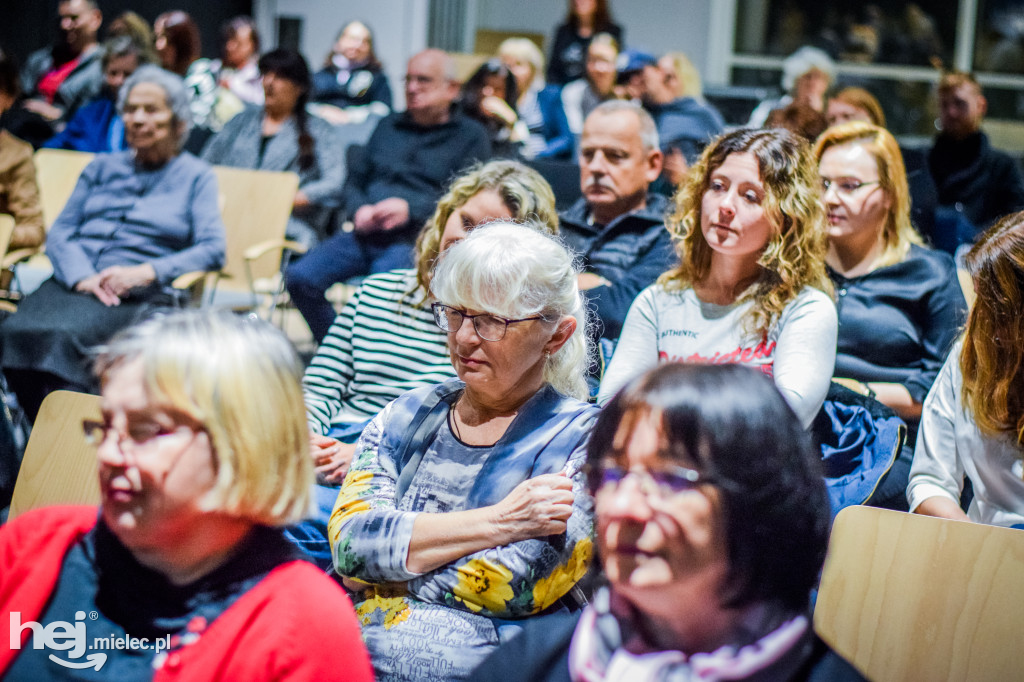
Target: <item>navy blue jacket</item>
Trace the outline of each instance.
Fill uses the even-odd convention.
[[[538,92],[537,98],[543,119],[543,136],[548,145],[536,156],[540,158],[571,160],[573,156],[574,146],[574,139],[561,101],[561,89],[556,86],[547,86]]]
[[[947,136],[939,135],[928,155],[928,165],[938,191],[938,205],[954,208],[981,231],[1005,215],[1024,209],[1024,181],[1014,160],[1008,155],[992,148],[985,133],[979,132],[963,140],[954,140]]]
[[[592,309],[596,309],[601,325],[598,336],[617,340],[629,308],[638,293],[656,280],[658,276],[675,265],[677,261],[670,234],[663,224],[669,201],[661,195],[649,194],[645,208],[620,216],[604,227],[588,224],[589,211],[585,199],[581,199],[569,209],[561,214],[561,235],[565,242],[582,257],[584,271],[595,273],[610,282],[610,286],[600,286],[585,292]]]

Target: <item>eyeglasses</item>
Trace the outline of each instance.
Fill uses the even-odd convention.
[[[845,179],[835,180],[822,178],[822,190],[825,194],[829,189],[834,187],[837,193],[843,195],[848,196],[853,194],[862,187],[872,185],[880,184],[880,181],[874,181],[864,182],[854,179]]]
[[[588,480],[591,490],[595,493],[604,488],[616,488],[630,476],[637,476],[641,492],[664,499],[678,494],[696,489],[699,485],[711,482],[709,478],[692,469],[680,466],[668,465],[659,470],[637,469],[626,469],[613,465],[608,466],[597,466],[588,468]]]
[[[117,447],[124,453],[134,455],[149,446],[157,439],[164,436],[173,434],[192,427],[183,424],[168,428],[154,422],[140,421],[129,426],[126,432],[121,432],[112,425],[104,422],[92,420],[83,420],[82,427],[86,442],[94,447],[98,447],[104,443],[111,433],[115,434]]]
[[[465,319],[471,319],[476,333],[482,339],[489,341],[499,341],[505,336],[508,325],[526,321],[544,319],[542,315],[518,319],[509,319],[489,314],[470,315],[456,308],[440,303],[434,303],[431,307],[435,322],[440,329],[448,333],[454,333],[461,329]]]

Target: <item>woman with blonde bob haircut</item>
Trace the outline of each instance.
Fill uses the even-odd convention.
[[[911,510],[922,514],[1003,526],[1024,527],[1024,340],[1024,211],[1006,216],[984,234],[966,255],[966,266],[978,295],[969,315],[964,336],[949,355],[925,401],[907,495]],[[972,482],[974,497],[965,515],[959,504],[965,476]]]
[[[378,680],[461,679],[517,626],[512,622],[579,604],[569,593],[586,572],[593,551],[591,507],[582,470],[586,444],[597,409],[581,400],[587,396],[587,312],[577,285],[578,264],[562,244],[534,227],[501,220],[478,228],[443,254],[431,283],[436,323],[445,332],[457,378],[406,393],[391,403],[364,429],[329,524],[336,570],[353,590]],[[408,651],[419,652],[411,662]]]
[[[265,323],[227,314],[190,311],[156,317],[117,334],[101,352],[95,368],[101,383],[101,420],[82,422],[86,438],[96,446],[101,500],[99,513],[92,507],[57,507],[30,512],[0,529],[0,607],[44,624],[77,612],[90,612],[89,636],[116,639],[141,636],[165,645],[131,651],[107,649],[107,674],[129,679],[162,675],[163,666],[188,679],[313,680],[337,677],[364,682],[373,679],[352,605],[339,586],[299,556],[279,527],[308,513],[312,478],[299,379],[302,366],[285,336]],[[0,672],[8,679],[57,679],[64,669],[35,642],[32,628],[23,628],[20,645],[0,651]],[[325,633],[332,646],[318,644]]]
[[[832,373],[836,332],[836,312],[823,262],[825,242],[819,180],[807,145],[786,130],[742,129],[720,137],[709,146],[691,172],[686,186],[676,196],[676,210],[666,224],[676,240],[681,264],[639,295],[629,311],[616,352],[602,382],[598,402],[605,403],[629,380],[663,360],[751,364],[770,374],[806,427],[824,402]]]
[[[966,304],[960,289],[953,260],[948,254],[926,248],[910,221],[910,198],[905,169],[897,142],[885,128],[857,121],[831,127],[819,138],[814,148],[824,189],[823,201],[827,211],[829,247],[825,258],[833,284],[840,293],[838,353],[835,374],[849,388],[876,398],[894,409],[914,430],[924,400],[966,316]]]

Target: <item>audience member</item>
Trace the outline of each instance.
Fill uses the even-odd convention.
[[[159,15],[154,23],[157,50],[163,68],[182,77],[190,98],[190,110],[194,127],[201,132],[195,134],[204,141],[211,132],[218,132],[225,122],[241,111],[244,105],[235,95],[218,86],[213,64],[210,60],[201,57],[202,50],[198,26],[188,14],[178,9]]]
[[[260,37],[253,19],[247,16],[237,16],[225,23],[221,28],[222,50],[222,59],[212,62],[212,69],[217,75],[219,85],[231,92],[243,102],[249,104],[262,105],[264,95],[258,63],[260,52]]]
[[[592,553],[591,505],[582,471],[584,447],[598,409],[586,403],[586,308],[577,288],[572,255],[553,238],[526,224],[498,222],[477,228],[443,255],[431,281],[435,321],[446,334],[457,379],[406,393],[386,407],[364,431],[329,524],[336,569],[355,596],[364,639],[379,680],[462,679],[525,618],[576,604],[569,592],[587,571]]]
[[[807,145],[786,130],[742,129],[722,136],[706,149],[676,200],[676,211],[668,222],[682,263],[640,294],[629,310],[615,354],[602,381],[598,402],[605,403],[627,382],[661,361],[746,364],[769,374],[805,427],[809,426],[825,400],[835,363],[837,315],[824,262],[826,245],[823,207],[815,164]]]
[[[17,313],[0,324],[3,371],[26,411],[33,418],[44,396],[59,387],[88,392],[94,387],[88,368],[87,349],[104,342],[156,306],[174,301],[168,285],[178,274],[219,268],[224,262],[225,238],[219,210],[215,177],[207,164],[179,150],[189,128],[188,98],[180,78],[154,66],[141,66],[123,86],[118,107],[125,124],[129,151],[98,156],[86,167],[64,209],[50,229],[45,246],[55,274],[21,302]]]
[[[906,176],[910,194],[911,221],[921,235],[930,240],[934,233],[937,190],[928,168],[927,157],[923,150],[901,146],[900,151],[906,171]],[[826,118],[829,126],[851,121],[863,121],[886,129],[886,120],[882,107],[876,98],[867,90],[857,87],[846,87],[828,99]]]
[[[129,36],[120,36],[104,43],[102,61],[104,84],[99,95],[88,103],[78,109],[63,131],[46,142],[44,147],[95,153],[115,151],[122,151],[126,148],[124,124],[117,112],[117,102],[119,91],[124,83],[143,62],[143,51]]]
[[[7,680],[62,679],[70,666],[96,663],[106,678],[132,680],[180,676],[192,680],[373,680],[351,603],[335,583],[299,557],[278,528],[302,517],[309,505],[309,466],[299,382],[300,362],[284,336],[266,324],[224,314],[181,312],[147,322],[117,335],[99,355],[96,374],[102,386],[102,420],[82,422],[87,439],[97,447],[101,509],[67,506],[33,511],[0,528],[0,608],[15,615],[0,654],[0,671]],[[81,647],[48,655],[47,635],[77,612]],[[99,639],[121,642],[140,639],[149,646],[113,647],[76,661]],[[86,648],[84,615],[90,613]]]
[[[648,680],[852,681],[865,679],[813,632],[810,601],[825,557],[829,527],[829,505],[815,446],[770,380],[754,370],[738,367],[671,364],[656,368],[628,384],[600,414],[587,449],[588,484],[595,501],[598,552],[608,583],[582,612],[527,625],[523,634],[500,647],[469,679],[541,682]]]
[[[582,199],[561,215],[563,239],[583,258],[583,271],[578,282],[599,323],[592,329],[592,336],[613,341],[618,338],[629,306],[640,291],[676,262],[669,233],[664,226],[667,202],[662,195],[648,194],[648,187],[660,175],[662,159],[654,121],[642,108],[629,102],[611,101],[600,105],[586,118],[579,154]]]
[[[695,100],[708,112],[708,116],[719,123],[719,134],[725,127],[724,119],[718,110],[704,99],[702,82],[699,72],[686,55],[680,52],[670,52],[658,59],[658,67],[663,72],[666,84],[677,99],[689,98]],[[686,156],[681,148],[677,149],[670,146],[665,156],[663,177],[672,189],[681,186],[685,181],[690,165],[697,159]]]
[[[956,242],[972,242],[977,231],[984,229],[1006,214],[1024,209],[1024,180],[1016,163],[1010,156],[991,147],[988,137],[980,128],[988,103],[978,83],[970,74],[954,71],[943,74],[938,85],[940,131],[928,156],[928,165],[938,191],[939,208],[956,213],[946,215],[947,219],[961,217],[971,224],[957,229]]]
[[[574,141],[562,105],[558,86],[545,86],[544,80],[543,55],[538,47],[531,41],[525,38],[509,38],[502,42],[497,53],[515,77],[518,94],[516,109],[522,131],[519,136],[526,140],[521,153],[526,159],[540,158],[571,159]]]
[[[623,45],[623,31],[620,25],[613,22],[608,5],[608,0],[568,0],[568,12],[564,21],[556,29],[551,45],[551,56],[547,71],[547,82],[556,86],[562,86],[585,75],[585,64],[590,43],[594,36],[601,33],[606,33],[613,37],[618,45]]]
[[[38,114],[31,111],[25,107],[26,99],[21,89],[19,72],[16,59],[0,46],[0,130],[8,131],[12,135],[30,144],[33,148],[37,148],[53,135],[51,124]]]
[[[454,375],[445,333],[436,326],[431,309],[430,281],[439,255],[478,225],[494,220],[533,220],[539,228],[556,233],[558,222],[553,193],[545,180],[535,171],[513,161],[499,160],[475,167],[454,181],[417,240],[415,269],[399,269],[366,278],[338,316],[305,373],[303,383],[311,434],[311,450],[318,474],[317,501],[320,515],[289,532],[290,537],[318,562],[332,563],[325,525],[337,498],[337,487],[342,482],[355,450],[355,442],[369,420],[403,392],[442,381]]]
[[[499,58],[492,58],[483,63],[462,86],[459,101],[462,111],[469,117],[479,122],[488,130],[493,156],[503,158],[516,158],[520,156],[524,140],[529,135],[520,124],[515,107],[519,96],[515,78],[507,66]]]
[[[155,35],[153,29],[147,21],[135,12],[129,10],[121,13],[110,22],[106,29],[106,38],[108,42],[116,37],[125,36],[131,39],[141,49],[141,62],[146,63],[159,63],[159,56],[155,48]]]
[[[324,238],[344,180],[344,170],[341,149],[331,125],[305,111],[312,82],[308,66],[301,55],[291,50],[277,49],[262,55],[258,63],[265,95],[263,107],[250,107],[230,120],[206,145],[201,158],[212,164],[273,171],[294,171],[300,179],[286,233],[289,238],[311,247]]]
[[[923,402],[966,318],[966,305],[951,255],[924,247],[910,221],[910,198],[897,141],[885,129],[858,121],[832,127],[822,135],[814,149],[823,185],[829,245],[825,260],[838,297],[839,333],[835,372],[836,381],[893,409],[908,424],[907,444],[872,497],[873,504],[904,509],[905,489]]]
[[[570,130],[577,140],[582,133],[583,123],[586,117],[600,103],[614,98],[614,92],[616,81],[616,64],[619,51],[619,46],[615,38],[605,32],[594,36],[588,48],[584,76],[568,83],[561,89],[561,100]]]
[[[785,107],[772,110],[764,124],[764,128],[782,128],[787,130],[812,145],[817,138],[828,126],[825,115],[821,112],[816,110],[809,105],[796,102],[792,102]]]
[[[54,126],[53,132],[73,115],[77,108],[95,96],[101,88],[102,78],[100,63],[101,51],[97,41],[98,32],[102,23],[102,15],[95,0],[60,0],[58,4],[59,26],[59,37],[53,45],[39,49],[29,56],[22,70],[22,90],[31,98],[24,103],[27,108],[39,114]]]
[[[15,225],[7,250],[36,247],[43,243],[45,233],[31,145],[5,130],[0,129],[0,214],[9,214],[15,219]],[[13,97],[5,96],[6,87],[17,87],[16,82],[5,82],[5,75],[11,78],[17,76],[13,68],[5,73],[0,63],[0,117],[13,101]],[[0,274],[0,287],[6,288],[8,284]]]
[[[835,76],[835,64],[825,51],[805,45],[784,60],[781,86],[785,94],[779,99],[774,98],[762,101],[751,114],[748,124],[751,127],[762,127],[773,110],[783,108],[795,102],[806,105],[819,112],[825,112],[825,95]]]
[[[954,261],[948,254],[925,248],[910,222],[910,199],[900,153],[895,139],[885,129],[859,121],[831,127],[818,141],[814,149],[824,189],[823,199],[827,212],[828,249],[826,258],[829,274],[837,290],[840,327],[835,376],[853,380],[845,383],[853,390],[870,395],[895,410],[912,428],[920,417],[921,405],[966,318],[966,304],[957,278]]]
[[[639,98],[656,122],[662,152],[666,161],[672,159],[673,176],[668,179],[668,193],[673,194],[675,188],[685,180],[685,170],[695,163],[708,143],[723,132],[726,124],[717,110],[691,96],[679,96],[676,85],[679,81],[666,73],[652,56],[645,55],[636,61],[642,64],[638,78],[634,79],[639,81]]]
[[[322,341],[335,317],[335,311],[323,295],[332,284],[358,276],[411,266],[415,235],[432,213],[438,198],[453,175],[466,166],[491,156],[486,129],[452,108],[458,93],[453,61],[442,51],[429,49],[410,58],[406,76],[406,111],[389,115],[379,123],[365,148],[353,156],[341,198],[343,207],[352,222],[353,231],[341,230],[287,269],[284,277],[293,301],[303,315],[318,342]]]
[[[351,21],[342,28],[322,69],[313,75],[313,90],[311,101],[319,105],[316,109],[317,114],[334,124],[361,123],[372,113],[383,117],[391,112],[392,96],[389,81],[375,53],[372,33],[367,25],[359,21]]]
[[[1024,471],[1021,454],[1024,443],[1024,362],[1024,316],[1024,212],[1008,215],[981,236],[964,259],[978,296],[971,310],[963,338],[950,353],[925,401],[907,495],[911,510],[923,514],[1004,526],[1024,527]],[[965,477],[971,481],[974,495],[965,515],[960,506]]]

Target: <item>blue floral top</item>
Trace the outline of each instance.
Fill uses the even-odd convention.
[[[410,391],[391,403],[365,428],[330,521],[329,530],[337,573],[369,584],[354,600],[378,680],[455,680],[464,678],[515,627],[509,621],[537,614],[558,602],[586,573],[592,554],[593,509],[582,471],[586,443],[598,409],[544,387],[524,405],[502,438],[492,447],[472,447],[454,437],[445,417],[464,385],[455,378],[438,386]],[[523,541],[474,553],[424,575],[407,571],[406,560],[416,513],[440,513],[479,508],[497,503],[524,480],[541,474],[563,472],[573,477],[574,508],[565,534]]]

